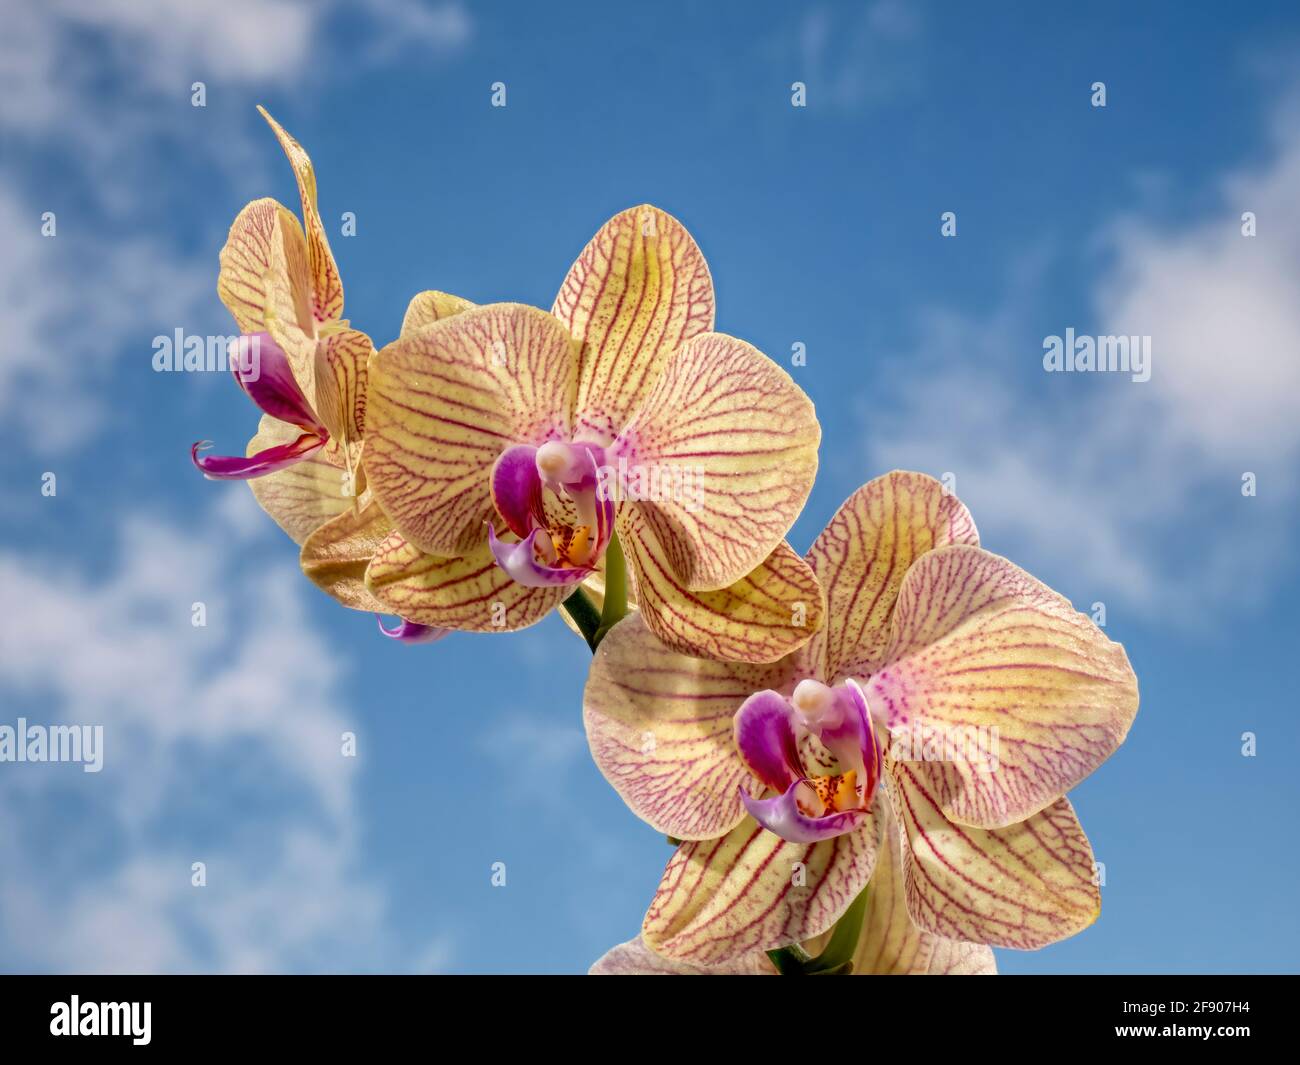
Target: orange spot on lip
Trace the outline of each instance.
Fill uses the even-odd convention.
[[[807,781],[816,792],[827,812],[839,812],[860,808],[860,803],[856,783],[856,772],[852,770],[840,775],[813,777]]]

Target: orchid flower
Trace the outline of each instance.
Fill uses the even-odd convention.
[[[232,358],[234,378],[265,415],[246,457],[200,455],[203,443],[193,447],[195,465],[212,479],[249,479],[265,477],[305,462],[313,463],[296,477],[264,482],[257,498],[295,540],[351,504],[351,499],[338,489],[343,479],[335,470],[353,470],[361,442],[365,404],[366,364],[374,349],[368,337],[343,320],[343,288],[317,208],[314,169],[306,152],[263,108],[259,108],[289,159],[299,188],[303,221],[271,197],[250,202],[236,217],[220,256],[218,294],[239,325],[238,358]]]
[[[218,294],[242,331],[230,350],[231,369],[237,383],[264,414],[244,457],[203,455],[207,441],[192,446],[193,463],[209,478],[248,480],[259,504],[304,551],[303,566],[309,577],[347,607],[383,611],[364,588],[364,564],[353,558],[367,539],[375,540],[378,507],[374,507],[360,468],[368,359],[374,351],[369,337],[343,320],[343,289],[318,210],[314,167],[301,145],[263,109],[259,108],[289,159],[300,193],[302,220],[272,198],[251,201],[236,217],[220,256]],[[429,637],[429,632],[398,626],[397,638]]]
[[[532,625],[624,551],[640,612],[651,631],[680,652],[771,662],[808,640],[822,620],[822,594],[809,568],[782,540],[812,488],[820,430],[811,403],[785,372],[744,341],[712,331],[715,300],[708,268],[695,242],[676,218],[646,205],[616,215],[596,234],[571,269],[550,312],[509,302],[470,309],[401,336],[372,361],[364,465],[370,489],[397,529],[368,566],[366,586],[389,609],[425,625],[479,631],[510,630]]]
[[[691,659],[663,645],[637,615],[618,623],[599,646],[584,694],[584,717],[593,756],[604,775],[639,817],[681,843],[668,865],[641,929],[645,946],[665,959],[707,969],[742,964],[753,954],[808,941],[829,930],[869,883],[865,971],[982,970],[992,963],[970,944],[1034,949],[1075,934],[1096,919],[1100,906],[1091,849],[1066,794],[1118,748],[1137,713],[1137,683],[1124,651],[1060,596],[1006,560],[981,549],[969,511],[936,481],[920,474],[896,472],[864,485],[841,507],[806,556],[827,594],[827,624],[807,645],[769,667]]]

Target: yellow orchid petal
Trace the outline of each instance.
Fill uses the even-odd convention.
[[[218,296],[235,319],[242,333],[254,333],[267,330],[267,295],[273,267],[273,244],[299,229],[297,220],[289,210],[273,199],[263,198],[251,202],[242,209],[231,226],[227,240],[219,255]]]
[[[674,217],[652,206],[644,205],[620,212],[599,230],[572,265],[551,311],[583,346],[577,411],[581,424],[611,439],[640,406],[668,359],[690,338],[713,329],[714,295],[707,264],[690,234]]]
[[[262,106],[257,108],[274,132],[289,161],[297,182],[301,201],[311,277],[312,309],[315,320],[321,322],[340,319],[343,309],[343,289],[337,266],[330,250],[325,230],[318,211],[316,182],[312,163],[305,150]]]
[[[690,657],[672,651],[655,637],[640,613],[627,616],[607,633],[595,653],[584,693],[584,721],[593,758],[603,775],[637,816],[665,835],[681,839],[711,839],[730,831],[745,817],[737,789],[758,795],[764,788],[740,760],[733,737],[733,717],[740,706],[753,692],[780,686],[789,679],[787,667],[758,667]]]
[[[433,323],[474,308],[475,304],[460,297],[436,290],[429,290],[419,293],[411,299],[406,310],[399,335],[403,337]]]
[[[364,426],[367,388],[368,362],[375,348],[366,334],[356,330],[345,329],[322,338],[316,347],[316,397],[315,412],[330,434],[330,448],[339,448],[361,441]]]
[[[1062,798],[1025,821],[999,829],[986,830],[951,824],[914,764],[886,762],[890,798],[908,841],[902,860],[908,910],[914,922],[923,929],[945,938],[1020,949],[1035,949],[1071,936],[1092,924],[1100,913],[1100,894],[1095,882],[1092,850],[1068,799]]]
[[[343,605],[353,609],[382,613],[386,609],[367,589],[365,583],[366,570],[374,554],[392,533],[392,523],[368,494],[356,506],[346,510],[314,531],[302,544],[300,563],[305,575],[324,591]]]
[[[657,538],[645,531],[645,517],[630,508],[622,527],[630,532],[622,542],[637,578],[638,600],[648,627],[669,647],[684,654],[741,662],[766,663],[777,661],[807,643],[824,619],[824,597],[812,569],[784,541],[753,571],[730,586],[716,591],[688,591],[676,578],[670,560]]]
[[[610,449],[610,464],[626,471],[632,495],[649,496],[624,505],[639,510],[644,522],[634,529],[623,520],[618,531],[657,540],[658,548],[643,547],[666,558],[678,583],[691,590],[717,590],[737,582],[759,566],[781,542],[807,498],[815,476],[820,428],[811,402],[785,371],[749,344],[724,334],[708,333],[689,340],[667,366],[639,412]]]
[[[896,758],[910,758],[949,820],[989,829],[1019,822],[1055,802],[1105,761],[1125,739],[1138,709],[1138,683],[1122,646],[1109,640],[1089,618],[1075,610],[1069,601],[1003,558],[965,544],[934,550],[914,563],[900,587],[886,662],[871,678],[865,694],[895,736],[890,744]]]
[[[301,545],[313,531],[343,512],[353,508],[355,499],[347,492],[348,482],[346,471],[327,460],[320,450],[298,462],[274,473],[247,481],[257,502],[295,542]],[[246,453],[250,456],[271,447],[291,443],[301,435],[302,429],[263,414],[257,435],[250,440]]]
[[[997,975],[996,959],[991,948],[986,945],[934,937],[934,943],[926,975]]]
[[[882,794],[879,800],[881,805],[882,837],[874,871],[868,886],[868,899],[858,943],[853,956],[852,975],[988,975],[997,973],[993,951],[986,945],[945,939],[917,927],[908,913],[903,868],[901,829],[889,808],[887,796]],[[824,949],[830,935],[824,935],[806,947],[815,956]]]
[[[316,408],[316,378],[317,324],[313,319],[310,269],[307,245],[297,218],[284,209],[275,215],[269,250],[270,262],[266,275],[263,318],[265,329],[286,354],[295,378],[310,406]]]
[[[751,953],[721,966],[707,967],[672,961],[655,953],[646,946],[643,937],[639,936],[612,948],[589,968],[588,975],[599,976],[644,975],[777,975],[775,968],[762,950]]]
[[[978,535],[968,510],[936,480],[923,474],[895,470],[862,486],[842,504],[806,556],[824,588],[827,599],[829,623],[813,644],[825,643],[825,677],[828,681],[846,676],[867,677],[879,667],[889,638],[889,627],[898,593],[909,567],[927,551],[952,543],[978,544]]]
[[[534,624],[560,603],[568,588],[529,588],[512,580],[496,562],[487,544],[464,556],[451,558],[427,554],[395,532],[377,549],[366,572],[366,587],[387,612],[432,627],[481,632],[511,632]]]
[[[747,818],[721,839],[684,842],[671,858],[643,923],[643,938],[653,951],[674,960],[709,966],[730,963],[754,951],[773,949],[814,938],[831,927],[868,882],[876,857],[879,821],[872,817],[854,831],[809,845],[789,843]]]
[[[369,484],[403,536],[431,555],[452,556],[471,552],[486,544],[486,521],[496,519],[489,486],[492,465],[504,449],[518,443],[538,444],[551,437],[568,439],[576,376],[574,344],[563,326],[546,312],[519,304],[494,304],[467,310],[398,339],[379,351],[371,363],[367,410],[365,466]]]

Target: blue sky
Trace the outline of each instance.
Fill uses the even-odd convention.
[[[641,8],[373,0],[353,5],[267,0],[54,2],[15,13],[0,50],[0,459],[1,719],[105,725],[105,769],[0,764],[0,967],[11,970],[578,971],[635,931],[670,850],[628,812],[589,762],[579,716],[587,651],[555,618],[523,633],[397,648],[298,576],[295,547],[257,510],[244,486],[204,482],[188,463],[194,439],[242,448],[257,415],[223,374],[154,374],[153,336],[229,331],[215,293],[216,255],[236,210],[260,194],[295,203],[291,173],[253,106],[263,102],[313,154],[326,221],[355,212],[356,237],[333,236],[352,321],[382,343],[396,335],[408,297],[425,287],[548,306],[571,260],[606,217],[647,200],[681,217],[705,250],[718,292],[718,325],[788,365],[792,344],[805,344],[808,365],[793,370],[823,421],[822,472],[790,541],[803,550],[854,487],[894,466],[952,475],[989,548],[1012,558],[1087,610],[1104,602],[1109,636],[1125,643],[1140,679],[1143,705],[1127,744],[1072,795],[1106,874],[1101,921],[1074,939],[1036,953],[997,952],[1003,972],[1294,971],[1300,962],[1295,896],[1300,729],[1290,667],[1299,633],[1294,556],[1300,450],[1300,19],[1288,3],[1123,5],[663,3]],[[1066,331],[1151,335],[1152,379],[1042,372],[1043,338]],[[358,757],[339,757],[341,732],[356,732]],[[957,237],[940,237],[941,212],[957,213]],[[808,107],[791,107],[791,82],[807,83]],[[1094,81],[1106,82],[1107,107],[1090,106]],[[207,887],[190,886],[194,861],[207,864]],[[206,108],[190,106],[193,82],[206,83]],[[191,626],[192,603],[206,603],[208,626]],[[42,213],[55,212],[57,236],[41,236]],[[1257,236],[1242,236],[1242,212],[1256,213]],[[508,106],[489,106],[499,80]]]

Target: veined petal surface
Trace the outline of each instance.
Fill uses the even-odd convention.
[[[830,622],[814,642],[825,642],[825,681],[830,682],[844,676],[866,677],[880,667],[889,637],[889,623],[904,576],[915,560],[934,548],[953,543],[978,544],[978,535],[968,510],[936,480],[923,474],[895,471],[871,481],[854,492],[837,511],[806,556],[826,592]]]
[[[285,209],[275,217],[269,247],[270,263],[265,294],[264,327],[287,354],[295,377],[311,405],[315,406],[316,348],[319,324],[313,316],[313,298],[308,248],[297,218]]]
[[[371,363],[367,411],[365,468],[369,485],[404,537],[430,554],[447,557],[464,554],[486,545],[486,524],[493,516],[489,475],[499,455],[511,446],[568,438],[576,375],[573,343],[562,325],[545,312],[519,304],[495,304],[468,310],[411,333],[380,350]]]
[[[660,832],[681,839],[706,839],[724,835],[744,817],[737,789],[757,791],[763,786],[742,763],[733,740],[733,718],[743,702],[755,692],[789,683],[784,666],[751,666],[690,657],[672,651],[654,636],[639,613],[629,615],[608,632],[595,653],[584,693],[584,721],[591,751],[598,768],[636,815]]]
[[[336,516],[353,508],[354,504],[346,471],[325,458],[323,451],[318,450],[285,469],[248,481],[257,503],[300,546],[312,532]],[[268,416],[262,416],[257,434],[248,444],[247,454],[254,455],[271,447],[291,443],[300,434],[296,427]]]
[[[474,303],[461,297],[435,290],[426,290],[413,297],[409,302],[404,317],[399,336],[405,336],[436,322],[475,307]]]
[[[370,339],[365,333],[351,329],[344,329],[321,338],[316,348],[316,413],[329,432],[331,445],[341,448],[360,441],[364,430],[368,364],[374,349]]]
[[[625,460],[629,470],[644,470],[643,483],[659,487],[655,498],[629,501],[623,507],[637,510],[644,521],[628,530],[629,536],[652,537],[678,583],[691,590],[724,589],[756,569],[781,542],[808,497],[815,476],[820,428],[811,402],[784,370],[743,340],[711,332],[689,340],[670,361],[638,413],[608,451],[612,461]]]
[[[775,968],[764,952],[758,951],[717,967],[707,967],[672,961],[655,953],[646,946],[640,935],[633,939],[612,948],[591,966],[587,975],[599,976],[680,975],[777,975]]]
[[[235,218],[219,257],[218,295],[244,333],[257,333],[267,329],[268,292],[271,284],[274,260],[273,245],[295,231],[301,241],[301,232],[296,218],[287,208],[271,198],[261,198],[246,205]],[[289,284],[287,277],[282,283]]]
[[[529,588],[515,582],[499,567],[486,542],[465,556],[450,558],[427,554],[395,532],[377,549],[366,573],[366,587],[382,606],[382,611],[437,628],[483,632],[514,631],[536,623],[561,601],[570,588]]]
[[[912,750],[914,774],[925,780],[949,820],[989,829],[1020,822],[1053,803],[1103,763],[1121,745],[1137,713],[1138,683],[1124,651],[1064,598],[1008,561],[974,546],[955,545],[931,551],[913,564],[899,591],[885,665],[870,678],[867,694],[871,706]],[[943,751],[943,760],[928,760],[926,749]]]
[[[674,572],[669,554],[647,526],[647,520],[640,511],[628,507],[621,517],[622,542],[636,581],[638,600],[649,626],[666,645],[683,653],[726,660],[760,663],[775,662],[806,644],[824,621],[824,597],[814,572],[783,540],[756,569],[727,587],[713,591],[690,591]]]
[[[747,817],[723,838],[683,843],[671,858],[643,924],[643,936],[651,950],[674,960],[709,966],[729,963],[758,950],[768,950],[813,938],[831,927],[867,883],[875,862],[879,823],[874,817],[852,832],[809,845],[786,842]]]
[[[1068,799],[1062,798],[1025,821],[1002,828],[987,830],[952,824],[943,813],[937,797],[911,764],[886,762],[890,798],[908,841],[902,859],[908,911],[918,927],[945,938],[1019,949],[1036,949],[1068,937],[1093,924],[1100,912],[1100,895],[1096,882],[1092,850]]]
[[[649,393],[667,360],[690,338],[713,329],[714,295],[707,264],[690,234],[674,217],[648,204],[622,211],[600,229],[572,265],[551,310],[583,348],[577,401],[578,429],[590,431],[602,443],[615,436]]]
[[[286,154],[296,179],[300,195],[310,271],[314,318],[319,322],[340,319],[343,309],[343,288],[318,209],[316,181],[311,161],[303,147],[260,105],[259,111],[272,129]]]
[[[908,913],[903,875],[902,832],[889,807],[887,795],[880,798],[883,824],[881,845],[868,890],[868,901],[858,945],[853,956],[853,975],[991,975],[997,973],[993,951],[987,945],[945,939],[917,927]]]
[[[300,562],[304,574],[329,595],[349,608],[379,613],[385,609],[365,586],[365,573],[373,555],[393,532],[392,522],[367,493],[364,498],[312,532],[301,545]]]

